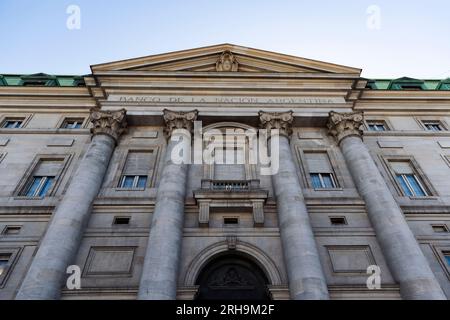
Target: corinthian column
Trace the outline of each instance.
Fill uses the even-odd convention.
[[[279,129],[279,171],[272,176],[272,181],[277,204],[279,226],[284,258],[288,275],[289,287],[291,299],[299,300],[314,299],[329,299],[326,281],[322,268],[306,205],[298,178],[296,166],[291,151],[289,140],[292,133],[291,127],[293,120],[292,112],[282,113],[272,113],[260,112],[260,122],[262,127],[268,130]],[[272,159],[278,155],[271,155]]]
[[[330,134],[335,137],[342,151],[351,174],[360,194],[364,199],[369,218],[375,230],[378,241],[383,251],[384,255],[396,281],[400,284],[401,294],[404,299],[445,299],[445,296],[405,219],[401,209],[395,200],[362,139],[362,131],[360,130],[363,120],[363,112],[347,113],[330,112],[328,126]]]
[[[166,124],[165,133],[169,140],[165,154],[164,165],[161,180],[158,187],[156,200],[144,263],[139,289],[138,299],[145,300],[172,300],[176,299],[178,271],[180,262],[184,217],[184,207],[188,166],[190,160],[191,140],[191,134],[193,123],[197,117],[198,111],[184,112],[175,112],[164,109],[164,119]],[[187,154],[182,154],[183,150]]]
[[[92,141],[73,178],[63,198],[54,211],[51,221],[17,295],[15,299],[58,299],[66,276],[66,269],[73,262],[82,237],[84,228],[90,216],[92,202],[98,194],[112,154],[118,139],[126,127],[126,111],[106,112],[95,110],[90,114],[94,126],[91,130],[93,135]]]

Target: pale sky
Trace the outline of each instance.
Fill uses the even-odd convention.
[[[41,72],[52,74],[90,74],[90,65],[124,59],[223,43],[230,43],[340,64],[363,69],[363,76],[370,78],[396,78],[404,76],[437,79],[450,77],[450,0],[429,0],[425,1],[407,0],[322,0],[318,1],[286,0],[182,0],[68,0],[0,0],[0,74],[27,74]],[[66,26],[68,18],[76,28],[72,14],[66,12],[71,4],[80,8],[80,29],[70,29]]]

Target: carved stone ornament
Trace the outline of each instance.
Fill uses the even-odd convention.
[[[238,67],[239,67],[238,63],[234,55],[229,51],[224,51],[221,56],[216,63],[216,71],[221,72],[234,72],[238,71]]]
[[[174,129],[185,129],[192,132],[194,122],[197,118],[198,114],[197,110],[187,112],[171,111],[166,109],[163,110],[164,114],[164,119],[166,126],[164,132],[167,137],[170,137]]]
[[[220,288],[227,287],[243,287],[252,285],[247,279],[240,274],[237,268],[230,266],[226,270],[222,271],[213,279],[209,285],[212,287]]]
[[[91,112],[91,122],[93,123],[93,127],[91,130],[92,135],[105,134],[110,136],[115,139],[116,144],[121,134],[125,132],[127,127],[126,116],[126,110],[122,109],[117,111],[103,111],[99,109],[93,109]]]
[[[261,111],[259,112],[260,124],[261,128],[268,130],[269,135],[272,129],[278,129],[280,134],[289,137],[292,135],[292,124],[294,119],[293,115],[293,111],[286,112],[280,113],[272,113]]]
[[[351,136],[355,136],[362,137],[363,132],[361,128],[364,119],[363,112],[343,113],[339,113],[332,111],[329,113],[329,117],[327,126],[329,130],[329,134],[335,137],[338,143],[338,144],[346,137]]]

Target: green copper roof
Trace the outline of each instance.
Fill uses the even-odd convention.
[[[374,79],[368,80],[367,88],[375,90],[450,90],[450,78],[442,80],[423,80],[404,77],[397,79]]]
[[[42,73],[26,75],[0,75],[0,86],[41,86],[64,87],[72,87],[83,86],[85,85],[84,80],[82,76],[56,75],[50,75]]]

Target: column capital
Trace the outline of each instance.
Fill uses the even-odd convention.
[[[163,115],[166,126],[164,130],[165,135],[169,138],[172,134],[173,130],[178,129],[185,129],[191,132],[193,128],[193,123],[197,118],[198,114],[198,110],[194,110],[186,112],[178,111],[173,111],[166,109],[163,110],[164,115]]]
[[[91,121],[93,124],[93,128],[91,128],[91,134],[94,136],[98,134],[104,134],[108,135],[114,139],[117,143],[122,133],[126,131],[127,126],[126,117],[126,110],[122,109],[117,111],[103,111],[99,109],[92,109],[91,112]]]
[[[287,136],[289,138],[292,134],[292,124],[294,119],[293,115],[293,111],[274,113],[260,111],[259,114],[260,126],[265,129],[266,129],[270,132],[273,129],[278,129],[281,135]]]
[[[352,136],[357,136],[362,138],[363,131],[359,128],[362,126],[364,117],[363,112],[341,113],[330,111],[327,126],[329,130],[329,134],[336,138],[338,145],[345,137]]]

